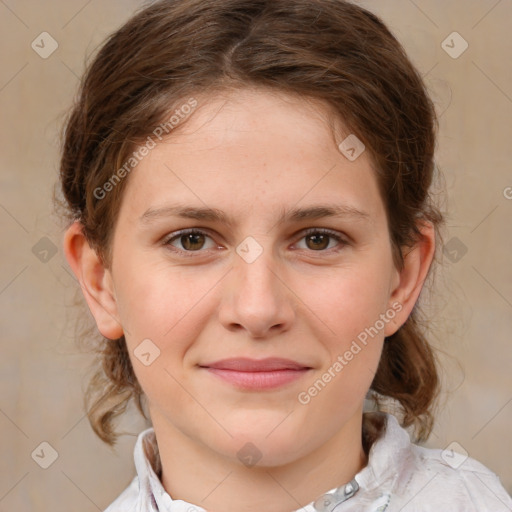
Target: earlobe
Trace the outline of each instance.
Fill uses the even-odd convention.
[[[117,304],[114,291],[111,272],[104,267],[97,254],[90,246],[82,231],[82,224],[76,220],[67,230],[64,237],[63,248],[67,261],[80,284],[81,288],[90,310],[95,319],[98,328],[102,335],[110,339],[119,339],[123,334],[123,330],[119,320]]]
[[[435,230],[433,224],[429,222],[423,222],[420,228],[421,237],[413,247],[408,249],[404,256],[404,265],[402,269],[398,274],[399,278],[398,283],[392,291],[389,301],[389,307],[393,307],[397,313],[392,322],[388,323],[385,329],[385,337],[389,336],[395,333],[406,321],[413,309],[417,301],[435,254]],[[396,307],[397,302],[401,307]]]

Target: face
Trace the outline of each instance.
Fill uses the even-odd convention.
[[[149,152],[129,176],[113,237],[111,274],[118,318],[124,332],[136,375],[146,395],[155,429],[185,436],[193,443],[234,459],[245,442],[253,442],[270,466],[290,462],[327,444],[361,413],[364,398],[376,371],[384,337],[397,330],[395,315],[400,307],[393,292],[400,276],[394,266],[385,211],[367,151],[351,162],[336,146],[349,132],[335,140],[326,124],[322,105],[259,90],[245,90],[202,101],[186,124]]]

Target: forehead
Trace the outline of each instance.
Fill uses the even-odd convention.
[[[371,161],[365,150],[355,161],[350,161],[340,151],[337,144],[349,135],[341,123],[335,124],[335,132],[331,130],[327,121],[329,110],[323,102],[257,89],[243,89],[208,98],[197,96],[197,107],[186,121],[152,149],[131,172],[123,203],[132,215],[139,214],[145,209],[177,201],[195,206],[209,206],[229,211],[239,216],[252,212],[282,214],[283,206],[290,207],[299,203],[320,202],[334,204],[338,202],[367,211],[374,217],[382,214],[383,210]]]
[[[334,134],[330,131],[326,122],[327,117],[332,114],[328,105],[320,100],[302,97],[268,89],[253,87],[220,92],[213,96],[198,96],[198,105],[190,119],[174,130],[168,140],[172,144],[192,144],[195,148],[212,149],[215,144],[222,144],[228,148],[249,148],[259,144],[264,149],[277,151],[276,156],[290,149],[300,154],[302,145],[315,146],[322,152],[329,145],[335,143]],[[337,130],[344,130],[342,124],[338,121]]]

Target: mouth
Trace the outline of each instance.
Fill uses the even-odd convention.
[[[280,358],[268,358],[259,360],[246,358],[230,358],[199,366],[213,375],[238,388],[246,390],[257,390],[272,389],[284,386],[293,382],[301,378],[312,368],[292,360]]]

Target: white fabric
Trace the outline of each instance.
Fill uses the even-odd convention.
[[[334,508],[333,512],[353,512],[357,511],[380,512],[437,512],[441,511],[458,512],[512,512],[512,500],[503,487],[497,475],[476,460],[468,458],[459,466],[455,463],[448,464],[441,456],[442,450],[421,447],[410,442],[409,434],[398,423],[394,415],[386,414],[386,427],[384,431],[371,447],[367,466],[354,476],[360,489],[351,497]],[[159,457],[154,448],[154,430],[150,428],[139,434],[134,450],[134,458],[137,475],[125,490],[104,512],[205,512],[203,508],[181,500],[173,500],[165,490],[153,468],[158,466],[155,460]],[[294,512],[317,512],[312,503]],[[381,414],[385,413],[369,412],[364,414]]]

